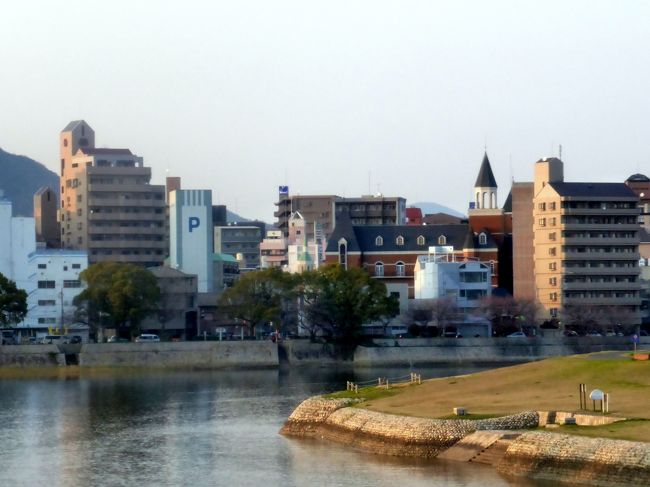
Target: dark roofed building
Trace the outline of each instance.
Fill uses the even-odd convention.
[[[389,292],[399,293],[401,299],[414,298],[413,285],[414,268],[418,256],[428,254],[431,247],[444,247],[453,253],[458,260],[473,259],[490,262],[496,277],[498,266],[498,250],[492,236],[486,231],[474,233],[468,223],[443,225],[423,225],[419,226],[399,225],[352,226],[348,216],[342,215],[337,218],[337,224],[328,242],[325,254],[326,263],[340,263],[348,268],[355,267],[364,268],[371,276],[381,279],[387,286]]]

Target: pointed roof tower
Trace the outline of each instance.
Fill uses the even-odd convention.
[[[475,183],[475,187],[488,188],[494,188],[498,187],[489,161],[487,153],[485,152],[478,175]]]

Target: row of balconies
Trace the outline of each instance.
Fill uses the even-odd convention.
[[[570,267],[572,268],[566,267],[563,270],[563,274],[576,276],[577,275],[627,275],[632,276],[639,275],[641,271],[639,267],[635,267]]]
[[[135,249],[140,250],[149,248],[150,249],[166,249],[167,245],[165,241],[142,240],[138,241],[100,240],[99,241],[93,240],[88,245],[89,249]]]
[[[592,208],[580,208],[572,209],[568,208],[562,210],[562,215],[600,215],[615,216],[620,215],[624,216],[631,215],[636,215],[640,214],[640,208]]]
[[[97,206],[98,207],[121,207],[119,208],[128,207],[138,208],[145,207],[156,207],[165,208],[166,206],[164,199],[157,199],[153,198],[149,199],[137,198],[125,198],[122,196],[117,197],[97,198],[96,194],[89,194],[87,207]]]
[[[588,237],[560,237],[552,242],[558,242],[567,245],[618,245],[638,245],[640,241],[639,236],[635,237],[610,237],[606,238]]]
[[[100,211],[102,212],[91,212],[88,216],[89,221],[114,221],[118,222],[125,221],[137,221],[141,222],[144,221],[163,222],[167,219],[164,210],[159,213],[151,212],[139,212],[137,213],[120,211],[110,212]]]
[[[622,260],[637,261],[641,258],[639,252],[563,252],[562,257],[566,260],[596,260],[600,261],[605,260]]]
[[[165,236],[166,232],[164,227],[150,227],[152,226],[143,227],[139,226],[135,227],[112,227],[96,226],[91,224],[89,227],[89,234],[104,234],[102,235],[110,234],[116,235],[125,234],[159,235]]]
[[[563,297],[562,301],[564,305],[608,305],[612,306],[641,305],[641,297],[630,297],[626,298],[614,297]]]
[[[554,228],[559,228],[563,230],[583,230],[587,229],[602,230],[612,230],[617,231],[636,230],[638,231],[640,227],[638,223],[588,223],[563,223]]]
[[[164,187],[158,186],[153,186],[149,184],[138,184],[134,183],[124,184],[114,183],[110,184],[92,183],[88,183],[88,191],[91,195],[95,192],[99,192],[103,193],[108,192],[118,193],[118,194],[131,192],[138,193],[165,194]]]
[[[561,287],[564,290],[636,290],[640,289],[640,282],[574,282],[568,283],[564,282]]]

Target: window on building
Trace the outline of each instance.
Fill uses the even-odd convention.
[[[66,288],[80,288],[81,286],[81,282],[78,280],[64,280],[63,283],[63,287]]]
[[[81,202],[82,200],[82,195],[77,195],[77,199],[76,197],[77,202]]]
[[[556,219],[557,218],[553,217],[549,219],[549,222],[550,226],[556,226]]]
[[[556,286],[557,284],[557,279],[556,277],[553,277],[549,278],[549,284],[552,286]]]
[[[545,211],[546,209],[546,204],[544,203],[539,203],[538,205],[538,209],[541,211]]]
[[[56,305],[56,301],[54,300],[38,300],[38,306],[54,306]]]
[[[79,269],[81,268],[81,264],[74,264],[73,262],[72,267],[72,269]]]
[[[384,264],[381,262],[377,262],[375,265],[375,276],[378,277],[383,277],[384,275]]]
[[[554,271],[557,269],[557,266],[555,262],[551,262],[550,264],[549,262],[549,270]]]
[[[405,266],[404,262],[398,261],[396,264],[396,275],[399,277],[404,277],[405,275]]]
[[[557,298],[558,296],[556,292],[553,292],[549,294],[549,299],[552,301],[557,301]]]
[[[78,216],[81,216],[82,214],[82,209],[80,208],[78,208],[76,213],[77,213]]]
[[[381,236],[377,236],[375,240],[375,245],[378,246],[382,246],[383,244],[383,238]]]
[[[550,316],[554,318],[557,318],[558,314],[558,309],[556,308],[550,308]]]
[[[38,269],[46,269],[47,267],[47,265],[45,264],[38,264]]]
[[[554,211],[556,208],[556,203],[554,202],[550,202],[549,205],[549,209],[550,211]]]
[[[56,318],[52,317],[39,317],[38,319],[38,323],[41,324],[55,324],[56,322]]]
[[[545,227],[546,225],[546,219],[544,218],[540,218],[538,221],[538,225],[541,227]]]
[[[343,241],[339,243],[339,264],[343,266],[347,269],[347,245],[345,241]]]
[[[54,289],[55,287],[55,281],[51,280],[42,280],[37,283],[39,289]]]
[[[549,236],[549,240],[554,241],[556,240],[556,232],[553,232],[549,233],[548,238]]]
[[[481,233],[480,235],[479,233],[479,245],[486,245],[487,243],[487,236],[485,233]]]
[[[417,245],[422,246],[426,245],[425,244],[425,237],[421,235],[417,237]]]
[[[446,245],[447,241],[446,236],[444,235],[440,235],[438,238],[438,245]]]
[[[402,236],[398,236],[396,239],[396,245],[401,246],[405,245],[404,244],[404,237]]]
[[[550,247],[548,250],[549,255],[551,256],[555,256],[556,254],[556,247]]]

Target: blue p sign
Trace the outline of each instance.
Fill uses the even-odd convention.
[[[189,232],[191,233],[193,230],[194,229],[199,227],[200,225],[200,219],[197,217],[189,217]]]

